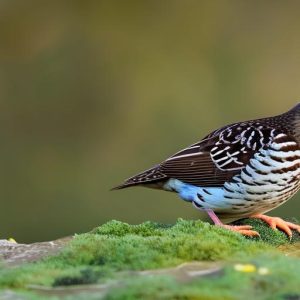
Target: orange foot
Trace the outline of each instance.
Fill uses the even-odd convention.
[[[218,224],[218,226],[220,226],[226,229],[237,232],[243,235],[251,237],[258,236],[260,236],[259,233],[253,230],[251,230],[252,228],[252,226],[248,225],[239,225],[241,226],[234,225],[230,225]]]
[[[280,229],[288,235],[291,240],[292,237],[292,231],[291,229],[297,230],[300,234],[300,225],[294,224],[290,222],[285,221],[282,219],[278,217],[272,217],[260,214],[256,215],[250,217],[260,219],[267,223],[272,229],[276,229],[278,228]]]

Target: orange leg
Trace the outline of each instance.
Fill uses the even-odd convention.
[[[285,221],[282,219],[278,217],[272,217],[260,214],[256,215],[250,217],[260,219],[267,223],[272,229],[276,229],[278,228],[280,229],[288,235],[291,240],[292,237],[292,229],[297,230],[300,234],[300,225],[294,224],[290,222]]]
[[[213,210],[209,209],[205,209],[205,210],[216,226],[219,226],[229,230],[234,231],[246,236],[252,237],[256,236],[260,236],[259,233],[253,230],[252,231],[252,226],[248,225],[243,225],[239,226],[235,225],[227,225],[223,224],[214,212]],[[197,208],[198,208],[196,204],[193,205]]]

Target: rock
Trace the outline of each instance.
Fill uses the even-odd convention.
[[[3,300],[24,300],[29,299],[25,296],[21,295],[20,294],[15,292],[11,290],[3,290],[5,291],[0,291],[0,299]]]
[[[47,256],[56,255],[73,237],[66,237],[54,241],[33,243],[31,244],[21,244],[13,242],[6,240],[0,240],[0,257],[6,266],[18,266],[24,263],[37,261]]]
[[[168,275],[173,277],[179,282],[188,282],[193,280],[198,277],[216,275],[220,274],[222,269],[221,264],[214,262],[195,261],[193,262],[184,263],[176,267],[172,268],[168,268],[152,270],[143,271],[137,273],[140,275],[150,275],[154,276],[163,275]]]

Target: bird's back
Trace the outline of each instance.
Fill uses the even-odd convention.
[[[163,183],[170,178],[175,178],[197,186],[223,186],[228,181],[243,170],[253,157],[260,149],[267,148],[273,140],[276,134],[282,133],[299,143],[300,137],[300,109],[300,104],[299,104],[286,113],[277,116],[235,123],[226,126],[214,131],[198,142],[176,153],[161,163],[128,179],[123,183],[114,189],[120,189],[138,185],[153,187],[163,187]]]

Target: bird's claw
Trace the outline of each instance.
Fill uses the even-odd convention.
[[[300,225],[295,224],[290,222],[288,222],[278,217],[272,217],[264,215],[255,215],[250,218],[253,218],[260,219],[267,223],[272,229],[280,229],[285,233],[286,233],[291,241],[292,238],[292,230],[295,230],[299,232],[300,234]]]

